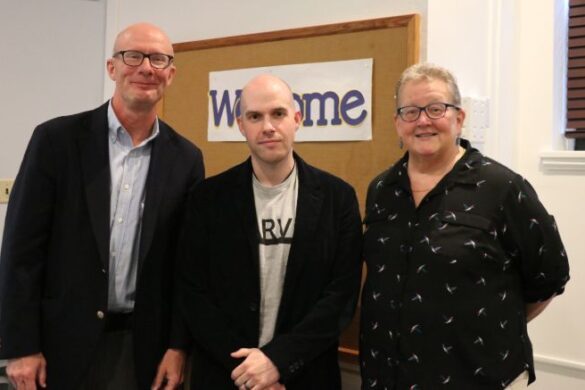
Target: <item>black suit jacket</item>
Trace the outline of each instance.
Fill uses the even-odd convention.
[[[97,109],[70,116],[57,118],[40,125],[35,129],[14,185],[7,211],[0,264],[0,358],[12,358],[42,352],[47,360],[47,381],[50,389],[77,389],[86,373],[104,326],[104,321],[97,312],[107,312],[108,268],[109,258],[110,178],[107,111],[107,103]],[[185,347],[188,341],[178,318],[171,332],[173,281],[176,246],[188,192],[204,177],[202,154],[196,147],[160,120],[160,132],[153,142],[144,206],[134,313],[135,363],[140,388],[149,388],[162,354],[169,346]]]
[[[287,390],[341,389],[337,354],[339,332],[351,320],[360,282],[361,227],[358,204],[353,188],[338,178],[308,165],[295,155],[299,178],[299,187],[295,225],[274,337],[262,350],[277,367]],[[230,373],[241,361],[230,357],[230,353],[242,347],[257,347],[259,338],[260,283],[258,250],[259,236],[252,185],[252,167],[248,161],[204,182],[197,189],[187,207],[187,217],[181,249],[178,286],[180,304],[196,344],[193,358],[192,389],[234,389]]]

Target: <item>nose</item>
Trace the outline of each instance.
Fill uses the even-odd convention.
[[[427,114],[425,110],[422,110],[417,120],[416,119],[417,126],[427,126],[431,124],[432,123],[431,119],[427,116]]]
[[[263,121],[262,126],[263,124],[263,132],[268,133],[273,133],[275,130],[275,128],[269,116],[267,116]]]
[[[154,69],[151,64],[150,62],[150,58],[146,57],[145,57],[142,62],[139,66],[139,72],[143,73],[150,74],[154,73]]]

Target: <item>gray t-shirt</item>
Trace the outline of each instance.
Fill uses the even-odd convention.
[[[253,187],[258,225],[260,234],[259,249],[260,276],[261,290],[259,347],[263,346],[272,340],[281,299],[289,253],[294,231],[295,220],[298,191],[298,176],[296,166],[285,181],[275,187],[265,187],[253,176]]]

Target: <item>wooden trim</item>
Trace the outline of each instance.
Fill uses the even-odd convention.
[[[543,170],[552,173],[572,174],[577,173],[585,173],[585,151],[553,151],[549,152],[542,152],[540,156],[540,163]],[[535,360],[538,360],[537,356],[535,354]]]
[[[258,33],[188,42],[178,43],[173,45],[174,51],[178,52],[230,46],[265,42],[308,37],[320,36],[372,30],[394,27],[408,26],[412,42],[416,44],[415,56],[418,60],[419,51],[418,42],[419,20],[418,15],[412,14],[407,15],[358,21],[347,22],[325,25]]]
[[[580,130],[585,128],[585,112],[581,109],[585,108],[585,4],[585,0],[575,0],[569,2],[569,14],[567,75],[566,93],[567,105],[566,117],[567,121],[567,128]],[[570,138],[575,138],[576,132],[565,132],[565,137]]]
[[[567,83],[567,87],[570,89],[574,89],[585,88],[585,78],[580,78],[576,79],[569,79]]]
[[[574,28],[569,28],[569,38],[579,37],[581,36],[585,36],[585,27],[572,27]]]
[[[585,58],[573,58],[568,60],[568,67],[570,68],[585,67]]]
[[[585,108],[585,100],[570,100],[569,98],[568,103],[568,109],[570,110],[574,109]]]
[[[566,138],[575,139],[581,139],[585,138],[585,130],[569,130],[565,131],[565,136]]]

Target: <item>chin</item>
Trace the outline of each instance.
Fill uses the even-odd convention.
[[[272,153],[261,153],[257,156],[259,160],[265,162],[263,163],[272,164],[277,164],[287,159],[288,154],[284,152],[274,152]]]

